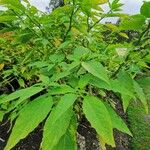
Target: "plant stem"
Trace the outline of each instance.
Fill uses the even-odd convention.
[[[63,39],[63,41],[65,41],[69,32],[70,32],[72,27],[73,17],[74,13],[76,13],[78,9],[74,12],[74,10],[75,0],[73,0],[73,9],[71,13],[69,24],[68,30],[67,30],[65,35]]]

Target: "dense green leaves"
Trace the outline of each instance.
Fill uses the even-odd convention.
[[[19,0],[1,0],[0,4],[4,5],[9,8],[5,12],[0,11],[1,28],[0,41],[1,48],[0,53],[0,80],[0,84],[2,95],[0,98],[0,121],[7,117],[12,120],[17,119],[9,139],[6,149],[10,149],[23,138],[37,127],[40,122],[45,121],[43,136],[41,147],[44,150],[77,150],[76,140],[77,130],[77,126],[84,114],[98,134],[97,138],[100,140],[101,146],[104,150],[105,144],[115,146],[113,134],[113,129],[115,128],[124,133],[131,134],[127,126],[110,105],[111,103],[115,107],[116,98],[122,104],[125,113],[131,100],[140,100],[148,113],[147,100],[149,86],[147,85],[148,79],[135,81],[137,79],[145,77],[149,71],[148,63],[149,63],[149,23],[147,26],[147,22],[149,15],[149,2],[145,2],[141,8],[141,14],[131,16],[127,14],[119,13],[122,5],[119,0],[107,1],[109,0],[68,0],[64,1],[64,6],[55,9],[52,13],[46,14],[40,12],[26,1],[26,8],[21,4]],[[117,24],[104,24],[100,21],[105,18],[114,16],[120,18]],[[107,12],[101,8],[101,4],[107,3],[110,10]],[[30,116],[30,121],[26,116]],[[53,103],[52,101],[51,96],[53,97]]]
[[[111,120],[109,113],[106,108],[102,101],[95,97],[91,96],[88,96],[84,98],[83,105],[83,111],[86,117],[91,124],[91,126],[95,128],[96,131],[103,141],[105,143],[109,144],[114,147],[115,145],[114,139],[113,136],[113,128]]]
[[[24,138],[40,124],[46,117],[50,111],[53,103],[52,100],[53,99],[49,96],[45,95],[34,100],[28,104],[20,111],[19,116],[17,119],[13,128],[6,147],[5,146],[5,150],[9,150],[15,146],[20,140]]]

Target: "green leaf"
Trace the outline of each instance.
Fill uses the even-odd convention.
[[[145,22],[145,18],[146,19],[143,15],[135,15],[127,17],[126,17],[121,21],[120,25],[120,29],[123,30],[137,30],[141,29]]]
[[[140,99],[145,109],[146,113],[148,113],[148,106],[145,94],[144,94],[143,90],[140,86],[135,80],[134,82],[134,86],[137,96],[138,99]]]
[[[130,131],[125,123],[122,119],[115,111],[108,103],[105,103],[105,107],[106,106],[111,118],[112,123],[113,127],[114,128],[118,129],[120,131],[128,134],[132,136],[132,135]]]
[[[74,115],[71,119],[70,124],[70,125],[66,132],[61,138],[57,145],[52,149],[54,150],[77,150],[77,143],[76,138],[77,122],[75,114]]]
[[[48,90],[49,94],[53,95],[60,94],[73,93],[75,92],[75,90],[69,86],[67,85],[60,85],[62,86],[58,86],[52,87],[49,91]]]
[[[125,33],[120,32],[119,34],[120,36],[125,38],[128,39],[129,39],[128,35]]]
[[[3,5],[9,8],[11,8],[17,10],[21,10],[21,11],[25,10],[25,8],[20,2],[20,0],[1,0],[0,3],[0,5]]]
[[[73,138],[67,129],[67,132],[63,135],[58,143],[53,150],[76,150],[76,146],[75,148],[76,143],[75,143]]]
[[[95,77],[91,77],[91,80],[88,82],[94,86],[99,87],[97,88],[104,89],[111,90],[111,88],[110,84],[107,83],[102,80],[98,79],[100,78]]]
[[[114,139],[113,136],[113,128],[111,120],[109,113],[106,108],[102,101],[95,97],[91,96],[86,96],[88,97],[84,97],[83,106],[83,111],[86,117],[91,124],[92,127],[95,128],[96,131],[103,141],[103,142],[108,144],[114,147],[115,145]]]
[[[82,64],[83,68],[96,77],[97,77],[102,80],[108,83],[109,85],[109,79],[107,75],[106,69],[103,67],[101,63],[94,61],[90,61],[88,62],[82,62]]]
[[[0,111],[0,124],[2,121],[4,116],[4,112]]]
[[[108,0],[83,0],[79,3],[81,3],[81,7],[84,13],[85,13],[89,16],[91,16],[91,10],[94,9],[100,10],[98,9],[102,10],[98,7],[100,5],[108,2]]]
[[[51,109],[53,103],[52,102],[52,98],[48,96],[42,96],[34,100],[28,104],[20,111],[19,116],[17,119],[13,128],[7,144],[5,148],[5,150],[9,150],[15,146],[20,140],[24,138],[40,124],[46,117]]]
[[[82,46],[80,46],[74,49],[73,57],[78,60],[82,59],[80,58],[84,58],[88,56],[89,56],[90,52],[90,50]]]
[[[150,18],[150,2],[144,2],[144,3],[141,8],[140,10],[141,14],[148,18]]]
[[[137,81],[141,87],[142,87],[147,98],[147,100],[150,100],[150,91],[149,93],[150,89],[150,77],[144,77],[142,78]]]
[[[48,150],[53,149],[60,140],[63,135],[65,134],[67,129],[69,125],[72,114],[72,111],[69,109],[63,112],[60,117],[56,117],[59,119],[55,120],[56,119],[52,116],[60,115],[58,114],[57,113],[57,109],[58,111],[57,107],[48,118],[46,121],[44,128],[43,138],[42,141],[41,146],[42,150]]]
[[[119,11],[122,9],[120,7],[124,5],[121,3],[120,4],[120,0],[113,0],[113,1],[110,6],[111,10],[116,11],[114,12]]]
[[[124,112],[126,112],[128,105],[129,107],[130,101],[134,98],[129,95],[125,94],[122,93],[121,96],[122,99]]]
[[[120,71],[118,75],[118,78],[114,80],[111,80],[111,85],[112,91],[117,92],[121,94],[121,99],[122,97],[124,111],[126,111],[127,108],[130,102],[134,97],[135,99],[135,92],[133,82],[134,81],[127,72],[123,71]]]
[[[120,81],[117,79],[113,80],[111,80],[111,87],[112,91],[117,92],[121,94],[129,95],[130,97],[134,97],[134,95],[129,89],[124,86],[125,82],[123,81],[124,80]]]
[[[72,114],[72,110],[70,109],[75,101],[77,97],[73,94],[67,94],[62,97],[60,101],[57,105],[52,111],[50,115],[46,121],[44,129],[43,138],[43,142],[41,146],[43,150],[46,150],[53,149],[59,141],[60,139],[65,133],[69,125]],[[52,142],[49,142],[50,141]]]
[[[0,104],[4,103],[9,102],[18,98],[20,98],[19,101],[23,102],[21,101],[25,100],[30,97],[38,93],[44,89],[43,87],[39,87],[33,86],[28,88],[27,88],[16,91],[6,96],[0,100]]]
[[[1,23],[6,22],[12,21],[16,19],[16,16],[12,15],[1,15],[0,18]]]
[[[80,78],[80,79],[78,83],[78,87],[81,89],[83,89],[89,82],[91,78],[91,74],[84,74],[86,75],[82,75]]]

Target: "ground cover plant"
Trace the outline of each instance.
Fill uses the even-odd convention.
[[[150,56],[149,52],[150,34],[150,23],[148,18],[150,17],[150,2],[144,2],[141,8],[140,14],[130,16],[126,14],[118,13],[123,5],[117,0],[111,2],[107,0],[65,0],[63,6],[56,9],[51,13],[42,13],[32,6],[25,0],[26,6],[22,5],[19,0],[1,0],[0,3],[9,9],[0,12],[1,30],[0,40],[1,44],[0,55],[0,78],[1,82],[0,111],[0,121],[7,119],[12,123],[12,130],[6,146],[4,150],[10,150],[22,139],[35,129],[41,122],[44,122],[42,143],[41,141],[41,150],[69,150],[77,149],[77,128],[81,119],[85,117],[96,131],[101,148],[104,149],[106,144],[115,147],[113,132],[113,128],[132,136],[132,134],[126,124],[116,112],[116,105],[115,100],[118,99],[123,107],[125,113],[131,101],[140,101],[144,107],[145,113],[148,113],[148,107],[145,92],[139,81],[143,80],[147,80],[149,73],[149,64]],[[101,23],[102,19],[109,17],[119,17],[120,19],[117,24],[113,24],[109,23],[105,24]],[[104,12],[100,5],[108,3],[110,9],[108,12]]]

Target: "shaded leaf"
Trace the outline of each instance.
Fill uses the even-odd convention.
[[[134,82],[134,86],[137,96],[138,99],[140,99],[145,109],[146,113],[148,113],[148,106],[145,94],[144,94],[143,90],[140,86],[135,80]]]
[[[132,135],[130,131],[125,123],[122,119],[115,111],[108,103],[105,103],[105,105],[107,108],[110,115],[113,127],[114,128],[118,129],[118,130],[128,134],[132,136]]]

